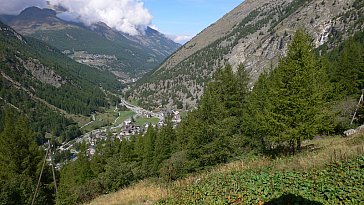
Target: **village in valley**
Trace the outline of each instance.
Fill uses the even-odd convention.
[[[59,159],[55,161],[57,169],[59,169],[68,161],[72,161],[76,160],[79,153],[81,144],[85,144],[87,151],[87,156],[91,157],[96,154],[96,149],[97,145],[103,144],[108,140],[112,141],[117,140],[121,141],[124,140],[129,140],[131,136],[140,135],[138,134],[144,135],[150,127],[157,127],[159,128],[166,125],[167,118],[172,124],[174,128],[181,122],[181,115],[180,111],[175,110],[171,110],[166,112],[157,112],[148,111],[144,109],[131,104],[123,100],[122,101],[119,106],[124,106],[135,114],[120,123],[120,124],[111,126],[107,126],[90,131],[73,140],[64,143],[53,151],[53,155],[60,156],[63,157],[54,157]],[[138,124],[135,119],[153,119],[148,122],[148,120],[142,125]],[[92,121],[87,124],[87,125],[97,120],[95,116],[96,115],[92,115]],[[115,123],[120,116],[120,112],[115,120]],[[116,107],[114,111],[117,111],[117,105]],[[151,121],[157,122],[152,124]],[[52,161],[49,158],[48,161]]]

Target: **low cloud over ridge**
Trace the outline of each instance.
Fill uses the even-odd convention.
[[[184,44],[191,40],[194,36],[192,35],[167,35],[167,37],[174,41],[183,45]]]
[[[47,6],[47,2],[44,0],[0,0],[0,14],[15,15],[19,14],[20,12],[26,8],[31,6],[35,6],[43,8]]]
[[[148,10],[144,7],[144,3],[139,0],[47,0],[49,1],[43,0],[0,0],[1,7],[0,12],[2,14],[10,14],[14,15],[17,14],[24,9],[31,6],[37,6],[42,8],[60,6],[68,10],[59,16],[68,20],[79,21],[87,25],[99,22],[103,22],[115,29],[132,35],[136,35],[144,31],[145,27],[151,24],[152,16]],[[47,1],[49,5],[47,7]]]

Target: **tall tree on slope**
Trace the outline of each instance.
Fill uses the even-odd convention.
[[[323,110],[326,101],[326,97],[330,90],[330,84],[326,70],[315,55],[313,51],[312,38],[303,30],[298,30],[295,34],[294,38],[288,49],[287,57],[283,58],[276,69],[268,76],[269,86],[265,91],[267,96],[269,96],[267,108],[269,113],[264,117],[269,127],[268,132],[264,138],[272,144],[286,143],[289,142],[290,146],[290,151],[294,154],[296,145],[299,151],[301,148],[301,141],[307,139],[313,138],[320,131],[327,129],[327,115]],[[262,86],[257,85],[258,88]]]

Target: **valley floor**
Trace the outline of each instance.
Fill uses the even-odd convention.
[[[284,156],[273,159],[263,156],[250,156],[237,161],[215,167],[211,170],[189,176],[183,179],[171,182],[163,182],[157,179],[151,179],[143,181],[117,192],[102,196],[92,201],[89,205],[144,204],[152,204],[156,203],[163,204],[281,204],[282,201],[295,203],[324,204],[341,203],[358,204],[363,203],[364,195],[364,154],[364,132],[348,138],[336,137],[328,137],[305,142],[303,152],[294,156]]]

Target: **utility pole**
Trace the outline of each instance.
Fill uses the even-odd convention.
[[[52,171],[54,183],[55,190],[56,196],[57,194],[58,189],[57,191],[57,185],[55,171],[53,159],[53,153],[54,153],[52,149],[52,146],[50,146],[50,156]],[[49,139],[48,142],[49,143],[50,143]]]
[[[37,186],[33,197],[32,202],[31,204],[34,205],[35,201],[38,191],[40,185],[41,179],[43,173],[44,167],[46,163],[46,158],[47,160],[48,153],[50,150],[50,145],[48,140],[48,147],[46,151],[46,152],[42,166],[42,167],[38,180]]]
[[[41,181],[42,176],[47,159],[48,155],[49,155],[51,162],[53,177],[55,189],[56,196],[57,194],[57,186],[55,172],[53,160],[52,153],[53,152],[52,149],[50,140],[48,138],[48,146],[45,155],[44,160],[42,166],[42,167],[38,180],[37,186],[33,197],[32,202],[31,204],[34,205],[36,197],[37,197],[38,192]]]
[[[350,124],[352,124],[354,122],[355,118],[356,115],[361,103],[364,101],[364,89],[362,89],[362,93],[358,103],[355,111]]]

